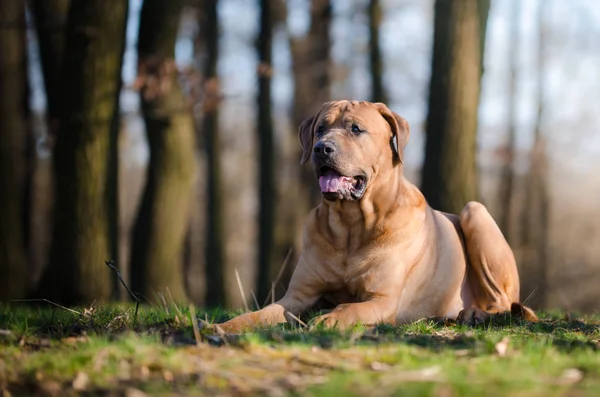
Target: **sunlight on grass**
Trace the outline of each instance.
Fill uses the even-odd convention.
[[[593,317],[564,319],[557,313],[543,317],[539,324],[520,323],[507,319],[475,328],[426,320],[403,326],[358,327],[342,333],[317,327],[310,331],[287,325],[268,328],[246,335],[216,335],[200,321],[201,344],[197,344],[192,328],[189,308],[184,306],[143,306],[134,322],[134,307],[127,305],[110,305],[92,308],[74,308],[82,315],[56,308],[3,305],[0,311],[0,388],[17,395],[30,393],[51,394],[73,391],[86,391],[99,394],[134,387],[149,393],[172,390],[195,391],[208,394],[249,393],[280,395],[285,394],[322,396],[333,395],[459,395],[476,396],[513,395],[593,395],[600,392],[599,319]],[[237,313],[218,310],[197,311],[197,319],[210,322],[226,320]]]

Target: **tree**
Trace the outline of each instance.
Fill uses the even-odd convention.
[[[459,213],[466,203],[477,198],[476,143],[477,119],[486,25],[490,4],[490,0],[466,0],[462,1],[436,0],[432,70],[430,85],[426,136],[425,159],[422,174],[422,190],[430,205],[437,209],[455,213]]]
[[[330,99],[331,73],[331,51],[332,43],[330,34],[332,15],[332,8],[330,0],[311,0],[310,17],[311,22],[307,35],[303,37],[290,39],[290,43],[292,59],[292,70],[294,78],[294,95],[293,118],[294,125],[299,126],[304,119],[312,115],[321,107],[322,103]]]
[[[546,96],[545,87],[546,68],[545,61],[547,41],[547,34],[545,30],[545,15],[548,5],[540,3],[538,7],[538,54],[537,93],[537,111],[534,132],[534,140],[532,149],[530,153],[530,163],[525,185],[525,203],[522,210],[521,243],[525,251],[527,260],[533,263],[536,269],[537,293],[532,295],[532,306],[541,307],[547,304],[548,282],[548,250],[550,209],[551,203],[548,185],[548,161],[546,149],[546,138],[543,133]]]
[[[58,110],[60,102],[60,76],[65,44],[65,29],[71,0],[30,0],[28,4],[32,15],[38,44],[39,56],[44,84],[46,100],[46,109],[47,141],[51,147],[55,137],[58,124]],[[43,269],[44,263],[34,259],[36,255],[32,254],[37,247],[33,246],[36,232],[31,230],[33,213],[35,210],[41,193],[50,196],[49,192],[42,190],[36,190],[35,183],[36,176],[39,171],[37,152],[37,136],[31,128],[26,145],[26,155],[25,192],[23,202],[24,239],[31,265],[33,275],[29,276],[35,279]],[[44,234],[49,233],[49,230],[43,230]]]
[[[217,6],[219,0],[204,0],[204,12],[205,16],[202,30],[206,47],[206,62],[204,72],[205,84],[203,110],[204,110],[202,132],[205,138],[207,169],[207,194],[206,261],[205,265],[207,282],[206,289],[206,302],[207,306],[226,305],[225,282],[224,272],[225,266],[224,243],[224,220],[222,196],[222,172],[220,164],[221,145],[218,120],[219,114],[220,94],[217,68],[219,56],[219,28]]]
[[[381,5],[379,0],[370,0],[368,8],[369,22],[369,54],[371,74],[371,101],[387,103],[387,96],[383,87],[382,79],[383,69],[383,65],[380,46],[379,34],[382,15]]]
[[[183,270],[183,250],[190,212],[192,185],[195,168],[195,135],[192,115],[178,84],[178,76],[174,58],[176,42],[183,1],[145,0],[141,12],[138,42],[139,75],[138,80],[141,85],[140,99],[150,151],[150,159],[148,167],[146,184],[133,232],[130,267],[133,290],[149,296],[153,293],[168,290],[175,301],[186,301]]]
[[[65,49],[60,76],[60,91],[58,95],[58,123],[53,158],[55,186],[54,230],[49,264],[43,275],[38,292],[41,296],[68,304],[107,300],[111,295],[114,285],[111,281],[110,270],[103,261],[116,257],[117,232],[116,168],[119,97],[121,82],[121,68],[125,39],[128,3],[120,0],[87,0],[74,2],[70,6],[66,30]]]
[[[64,27],[66,23],[69,10],[70,0],[30,0],[31,10],[34,17],[34,21],[40,53],[40,58],[47,100],[47,117],[50,134],[54,135],[57,127],[58,119],[58,109],[60,102],[59,98],[61,89],[60,80],[60,74],[64,52],[65,42],[65,31]]]
[[[261,302],[267,297],[272,285],[273,270],[272,268],[274,227],[275,221],[274,206],[275,202],[274,171],[274,135],[271,111],[271,84],[272,62],[272,34],[274,17],[271,0],[260,0],[260,24],[257,45],[259,65],[257,69],[258,85],[257,143],[259,148],[259,233],[258,272],[258,298]]]
[[[20,298],[26,294],[27,282],[27,264],[23,241],[22,225],[20,217],[23,193],[23,155],[22,150],[27,128],[27,73],[25,31],[25,10],[23,2],[12,0],[0,1],[0,19],[4,28],[0,38],[0,110],[0,188],[2,192],[0,196],[0,300]]]
[[[516,106],[517,102],[516,97],[517,69],[518,37],[518,24],[520,12],[519,8],[520,4],[520,0],[512,0],[512,13],[510,33],[511,41],[512,45],[516,47],[509,52],[508,60],[510,71],[509,79],[508,106],[509,111],[508,118],[508,140],[506,148],[506,156],[505,163],[502,170],[502,176],[500,188],[501,206],[501,212],[499,225],[507,241],[511,242],[512,238],[512,213],[514,189],[514,170],[515,150],[516,128]]]
[[[290,37],[289,44],[291,49],[294,90],[292,112],[292,120],[294,127],[291,135],[293,154],[278,159],[278,163],[287,162],[286,169],[294,170],[295,177],[292,183],[278,185],[283,187],[278,193],[274,245],[271,267],[285,266],[275,289],[275,298],[281,297],[282,289],[278,287],[288,285],[300,252],[300,237],[305,218],[311,208],[322,198],[310,166],[299,167],[301,152],[297,136],[297,128],[304,119],[314,114],[324,102],[330,100],[331,73],[331,46],[330,29],[332,18],[332,9],[330,0],[311,0],[310,15],[310,28],[304,37]],[[277,21],[284,20],[286,12],[282,10]],[[285,4],[280,8],[285,9]]]

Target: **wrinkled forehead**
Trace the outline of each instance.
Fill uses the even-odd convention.
[[[371,104],[367,102],[357,101],[336,101],[325,104],[320,112],[318,124],[324,124],[330,127],[350,123],[356,123],[365,128],[384,128],[387,124],[377,109]]]

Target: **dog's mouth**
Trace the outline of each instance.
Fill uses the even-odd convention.
[[[358,200],[363,196],[366,186],[366,176],[362,175],[358,175],[351,177],[343,175],[334,168],[327,166],[321,166],[318,173],[320,187],[323,197],[330,201],[334,201],[338,199],[353,200]]]

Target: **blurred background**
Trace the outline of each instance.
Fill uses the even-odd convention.
[[[202,306],[253,307],[283,294],[299,253],[299,234],[307,212],[321,200],[310,166],[301,167],[296,128],[328,99],[380,100],[409,121],[412,133],[405,154],[405,175],[422,189],[432,207],[457,213],[469,199],[485,202],[515,251],[521,275],[521,298],[533,307],[586,311],[598,310],[600,294],[600,174],[592,171],[600,166],[600,4],[594,0],[346,0],[1,0],[0,11],[0,300],[44,298],[70,305],[130,299],[105,261],[112,261],[132,290],[147,302],[192,301]]]

